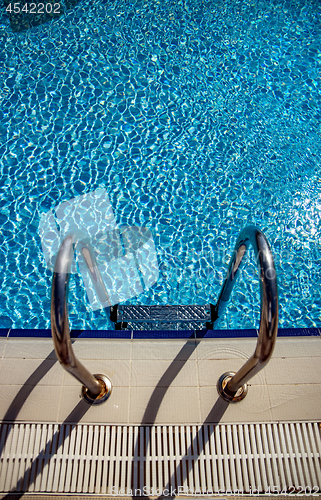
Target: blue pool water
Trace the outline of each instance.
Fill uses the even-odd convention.
[[[106,189],[118,225],[147,226],[153,235],[160,273],[158,283],[129,302],[147,304],[202,304],[216,301],[236,238],[244,225],[255,224],[265,233],[272,247],[277,269],[280,299],[280,327],[321,327],[321,124],[320,80],[321,58],[321,7],[319,1],[300,0],[136,1],[83,0],[55,21],[20,32],[13,32],[5,12],[0,19],[0,101],[0,222],[1,232],[0,267],[1,271],[0,328],[48,328],[50,324],[50,298],[51,272],[46,266],[38,231],[41,216],[63,202],[101,188]],[[228,328],[252,328],[259,318],[259,286],[253,262],[249,259],[233,295],[222,326]],[[103,329],[106,323],[103,311],[91,309],[79,275],[72,275],[70,287],[70,318],[72,328]]]

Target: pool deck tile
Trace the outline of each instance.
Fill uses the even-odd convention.
[[[270,403],[268,389],[267,385],[255,385],[248,388],[248,393],[245,399],[237,403],[230,403],[226,402],[219,396],[215,387],[200,387],[201,413],[201,421],[208,423],[247,423],[272,422],[272,412],[270,407]]]
[[[196,344],[197,345],[196,354],[199,361],[205,359],[210,360],[219,360],[244,359],[244,362],[253,354],[257,343],[257,338],[251,337],[246,338],[215,338],[211,338],[197,339]]]
[[[264,370],[266,377],[267,384],[270,386],[275,385],[286,385],[307,384],[311,385],[321,383],[321,365],[320,361],[321,353],[321,343],[320,341],[319,352],[319,357],[309,357],[301,358],[297,352],[297,358],[272,358],[267,365]],[[293,368],[295,362],[295,371]],[[319,393],[319,399],[321,396]]]
[[[0,406],[0,420],[10,421],[31,422],[56,422],[58,418],[58,411],[62,388],[61,386],[51,386],[49,391],[48,386],[32,385],[4,385],[0,384],[0,400],[2,403]]]
[[[130,360],[121,360],[101,359],[99,360],[86,360],[84,363],[87,369],[92,373],[101,373],[107,376],[112,381],[113,387],[128,387],[130,384],[131,369],[131,365]],[[61,369],[58,363],[57,363],[64,376],[63,383],[64,387],[71,387],[69,386],[79,387],[79,381],[67,372]]]
[[[5,348],[7,340],[6,338],[0,337],[0,359],[4,356]]]
[[[129,387],[123,387],[113,388],[110,398],[104,403],[100,405],[90,405],[81,398],[81,387],[79,384],[77,388],[73,386],[68,387],[64,387],[61,397],[59,406],[58,419],[59,422],[73,422],[88,423],[90,422],[108,424],[129,424]]]
[[[173,339],[169,340],[163,339],[150,339],[140,340],[138,339],[132,342],[132,354],[131,358],[133,362],[141,360],[167,360],[178,361],[183,360],[196,359],[196,343],[194,339]]]
[[[47,359],[53,359],[57,360],[52,339],[38,338],[26,338],[16,337],[10,338],[10,337],[5,341],[4,356],[6,358],[31,359],[38,359],[42,360]]]
[[[59,386],[62,385],[64,373],[56,359],[34,359],[12,358],[6,358],[2,360],[1,373],[1,385],[24,385],[22,384],[31,385]]]
[[[281,358],[287,359],[292,358],[302,358],[321,358],[321,337],[317,336],[305,337],[300,337],[297,336],[293,337],[282,337],[278,338],[272,355],[272,359]],[[265,367],[268,368],[269,364]]]
[[[153,387],[132,387],[130,391],[130,403],[129,422],[134,425],[149,424],[174,424],[178,422],[183,422],[187,424],[192,424],[196,422],[200,422],[201,416],[200,412],[199,393],[198,387],[165,387],[155,386]]]
[[[320,421],[321,417],[321,407],[320,403],[321,399],[321,383],[316,384],[304,384],[278,385],[268,386],[271,405],[272,417],[274,421],[297,421],[316,420]],[[320,383],[320,378],[318,380]]]

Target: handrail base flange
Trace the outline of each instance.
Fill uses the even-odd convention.
[[[109,397],[111,393],[112,389],[112,385],[110,379],[106,376],[102,374],[94,374],[94,376],[101,384],[102,388],[101,392],[97,395],[95,395],[91,394],[89,390],[84,385],[82,388],[82,395],[85,400],[90,404],[96,404],[94,405],[100,404],[106,401]]]
[[[238,402],[244,399],[248,392],[248,387],[246,383],[238,389],[235,393],[231,393],[227,388],[227,384],[232,378],[235,374],[235,372],[224,372],[221,376],[217,383],[217,389],[219,394],[225,401],[232,402]]]

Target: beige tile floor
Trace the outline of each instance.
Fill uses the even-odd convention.
[[[113,390],[108,402],[98,406],[89,406],[81,397],[81,386],[73,377],[62,369],[56,359],[51,339],[0,339],[0,420],[26,422],[70,422],[118,424],[197,424],[207,422],[235,423],[321,420],[321,337],[280,338],[277,341],[273,356],[269,364],[249,382],[249,393],[242,402],[227,405],[217,394],[216,383],[221,374],[226,371],[236,371],[254,351],[257,339],[204,339],[200,341],[172,340],[152,340],[78,339],[73,343],[76,355],[92,373],[104,373],[112,380]]]

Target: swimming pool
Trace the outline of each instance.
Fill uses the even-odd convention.
[[[23,32],[13,33],[5,13],[1,19],[1,78],[0,145],[1,197],[0,205],[1,239],[0,263],[3,275],[1,287],[0,328],[49,328],[51,272],[46,266],[38,232],[40,216],[67,200],[103,188],[107,191],[118,225],[145,226],[153,233],[160,274],[158,283],[129,303],[154,304],[202,304],[216,302],[230,255],[240,230],[248,224],[255,224],[265,233],[271,245],[277,267],[280,301],[280,327],[312,327],[321,325],[321,301],[319,289],[321,274],[321,138],[320,85],[321,47],[320,4],[316,1],[210,1],[188,0],[175,2],[82,1],[58,19]],[[251,328],[259,322],[259,289],[253,261],[249,260],[228,307],[224,324],[226,328]],[[102,329],[105,325],[104,313],[90,308],[80,276],[73,274],[70,286],[70,320],[72,328]]]

